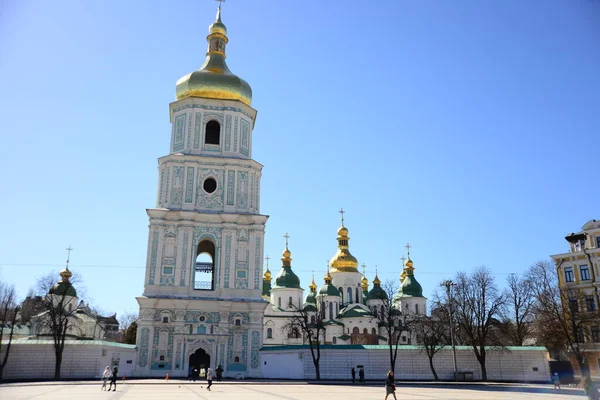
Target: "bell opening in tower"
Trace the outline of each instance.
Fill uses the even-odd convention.
[[[210,240],[201,241],[198,246],[195,266],[194,271],[194,290],[214,290],[214,270],[215,250],[215,246]]]

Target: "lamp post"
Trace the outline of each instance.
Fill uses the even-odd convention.
[[[457,380],[457,364],[455,343],[454,334],[454,326],[452,312],[452,294],[451,287],[453,286],[453,282],[450,280],[446,280],[441,283],[441,286],[445,286],[448,298],[448,309],[450,325],[451,342],[453,354],[453,358],[454,376],[456,382]]]

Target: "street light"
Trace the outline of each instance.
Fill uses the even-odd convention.
[[[451,287],[453,286],[453,282],[450,280],[444,280],[440,285],[445,287],[447,292],[448,300],[448,309],[450,325],[451,342],[453,354],[453,358],[454,376],[456,382],[457,380],[457,364],[455,343],[454,336],[454,326],[452,314],[452,294]]]

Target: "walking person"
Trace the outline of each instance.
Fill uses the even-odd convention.
[[[109,366],[106,366],[105,370],[103,371],[102,376],[101,378],[103,382],[102,384],[101,391],[103,390],[106,391],[107,382],[109,379],[111,375],[111,371]]]
[[[359,379],[361,383],[364,383],[365,377],[364,368],[360,368],[359,371]]]
[[[394,374],[392,371],[388,371],[385,382],[386,392],[385,400],[387,400],[389,394],[392,394],[395,400],[397,400],[395,393],[395,388],[396,390],[395,383]]]
[[[589,400],[600,400],[600,394],[598,391],[598,389],[589,376],[585,376],[581,381],[581,385],[584,389],[585,393]]]
[[[116,391],[116,386],[117,381],[118,371],[117,367],[115,366],[112,371],[112,374],[110,378],[110,382],[108,390],[109,392],[111,389],[113,384],[114,384],[114,388],[113,391]]]
[[[552,377],[552,381],[554,386],[554,389],[561,389],[560,377],[559,377],[558,373],[555,372]]]
[[[218,366],[215,371],[216,373],[216,378],[217,382],[220,382],[222,378],[223,367],[222,369],[221,365],[218,365]]]
[[[206,375],[206,376],[208,383],[207,390],[211,391],[210,387],[212,386],[213,376],[213,370],[210,368],[208,368]]]
[[[354,384],[355,382],[356,372],[354,367],[351,368],[352,383]]]

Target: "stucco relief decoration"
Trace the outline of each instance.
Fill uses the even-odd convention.
[[[200,321],[200,317],[204,317],[204,321],[201,321],[205,323],[212,324],[219,323],[221,320],[220,314],[217,312],[190,311],[189,311],[185,312],[184,321],[187,323],[196,323],[200,322]]]
[[[154,285],[155,274],[156,272],[157,257],[159,237],[159,232],[155,230],[152,236],[152,244],[150,264],[149,273],[149,278],[148,285]]]
[[[238,171],[237,194],[237,209],[246,209],[248,206],[248,171]]]
[[[217,209],[223,207],[223,171],[218,169],[199,168],[197,183],[197,195],[196,206],[207,209]],[[217,189],[212,193],[208,193],[204,191],[203,186],[205,179],[211,177],[215,179],[217,183]]]
[[[146,327],[141,329],[140,352],[139,361],[139,365],[143,367],[147,366],[148,356],[149,334],[149,328]]]
[[[229,288],[230,279],[231,259],[231,254],[232,236],[230,235],[226,235],[225,242],[225,265],[223,273],[224,273],[224,288]]]
[[[234,205],[234,195],[235,175],[235,171],[231,170],[227,171],[227,205]]]
[[[171,203],[175,205],[182,205],[183,192],[184,172],[184,167],[178,166],[173,168],[172,182],[171,197]]]
[[[187,352],[186,357],[187,358],[196,351],[201,348],[212,358],[213,356],[212,351],[212,347],[209,342],[203,339],[199,339],[192,342],[189,344]]]
[[[194,116],[191,112],[190,115],[188,119],[188,128],[186,131],[187,143],[186,147],[187,149],[191,149],[191,140],[193,131],[192,130],[192,121]]]
[[[250,124],[247,120],[243,119],[241,119],[241,134],[240,149],[240,153],[241,153],[247,156],[249,155],[249,142],[250,128]]]
[[[189,232],[185,231],[183,235],[183,244],[182,255],[181,268],[180,281],[179,285],[181,286],[185,286],[185,283],[187,271],[187,263],[189,240]]]
[[[225,131],[224,129],[225,137],[225,141],[224,139],[225,145],[225,149],[226,151],[230,151],[231,147],[231,143],[232,123],[232,117],[231,115],[227,115],[225,121]]]
[[[256,238],[255,248],[255,252],[254,257],[255,255],[254,266],[254,289],[261,288],[260,282],[261,278],[261,272],[262,272],[260,267],[262,258],[261,251],[261,243],[262,241],[260,236]]]
[[[186,121],[186,113],[179,115],[175,118],[174,127],[174,135],[173,152],[183,150],[184,146],[185,127]]]
[[[234,135],[233,133],[234,140],[234,144],[233,151],[236,152],[238,151],[238,123],[239,117],[236,116],[234,119]]]
[[[177,342],[177,344],[176,349],[177,347],[176,353],[176,357],[175,361],[176,363],[175,368],[177,369],[181,369],[182,366],[181,366],[180,362],[181,358],[182,344],[181,342]]]
[[[193,148],[195,149],[200,149],[201,133],[202,125],[201,112],[196,112],[195,115],[195,124],[194,135]]]
[[[257,331],[253,331],[252,334],[251,355],[251,367],[254,368],[258,368],[259,364],[259,359],[260,337],[260,333]]]
[[[215,245],[218,247],[220,246],[221,232],[221,228],[203,226],[196,228],[194,238],[194,242],[198,243],[202,239],[207,236],[210,237],[216,241]]]
[[[188,203],[192,203],[193,201],[194,178],[194,168],[192,167],[187,167],[186,187],[185,202]]]

